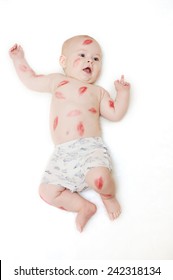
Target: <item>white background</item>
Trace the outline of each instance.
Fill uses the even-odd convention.
[[[0,239],[0,257],[20,259],[42,259],[81,260],[134,259],[139,260],[146,259],[173,259],[173,119],[173,54],[172,32],[173,28],[173,2],[169,0],[130,0],[108,0],[104,1],[90,0],[85,1],[77,0],[64,0],[58,1],[50,0],[38,1],[0,0],[0,132],[0,218],[1,222]],[[24,87],[17,77],[8,53],[9,48],[16,42],[23,46],[28,62],[37,73],[47,74],[52,72],[61,71],[58,62],[62,44],[65,39],[78,34],[87,34],[96,38],[102,47],[104,55],[103,70],[98,83],[110,92],[111,96],[115,97],[113,81],[123,74],[131,84],[131,100],[128,112],[123,120],[118,123],[112,123],[102,119],[103,136],[111,152],[114,163],[115,175],[118,188],[118,196],[122,206],[122,215],[116,222],[110,222],[98,195],[92,191],[87,191],[83,195],[97,205],[98,211],[88,224],[82,234],[77,232],[75,226],[75,214],[61,211],[47,205],[38,197],[38,185],[48,159],[53,148],[49,132],[49,112],[50,98],[49,94],[43,94],[30,91]]]

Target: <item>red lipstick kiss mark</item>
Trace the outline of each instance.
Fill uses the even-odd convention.
[[[85,87],[80,87],[79,90],[79,94],[82,95],[86,92],[87,88],[88,87],[83,86]]]
[[[59,99],[65,99],[65,98],[62,93],[57,91],[56,93],[55,91],[55,97]]]
[[[103,179],[104,178],[100,177],[99,178],[94,181],[96,182],[94,182],[96,187],[100,190],[102,189],[103,185]]]
[[[70,82],[68,80],[64,80],[62,81],[58,84],[58,87],[62,86]]]
[[[111,198],[113,196],[110,194],[102,194],[100,195],[106,198]]]
[[[91,111],[90,112],[95,114],[96,112],[97,114],[97,110],[93,107],[91,108],[87,111]]]
[[[58,124],[58,118],[57,116],[54,120],[53,127],[54,131],[55,130]]]
[[[80,122],[77,126],[77,131],[78,131],[80,136],[83,136],[84,132],[84,126],[82,122]]]
[[[71,117],[80,115],[81,113],[81,111],[79,110],[74,110],[70,111],[67,115],[67,116]]]
[[[83,43],[83,45],[87,45],[92,43],[94,41],[90,39],[86,39]]]
[[[61,206],[57,208],[59,208],[59,209],[67,211],[64,207]]]
[[[110,108],[115,108],[114,105],[114,101],[110,100],[109,99],[109,104]]]
[[[19,68],[22,72],[26,72],[30,69],[25,65],[19,65]]]

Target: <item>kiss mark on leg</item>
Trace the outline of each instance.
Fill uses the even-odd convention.
[[[82,95],[86,92],[87,88],[88,87],[82,86],[84,87],[80,87],[79,90],[79,94]]]
[[[62,93],[57,91],[56,93],[55,91],[55,97],[59,99],[65,99],[65,98]]]
[[[100,190],[102,189],[103,185],[103,179],[104,178],[100,177],[94,181],[96,187]]]
[[[114,101],[113,100],[109,100],[109,104],[110,108],[115,108],[114,105]]]
[[[55,130],[58,124],[58,118],[57,116],[54,120],[53,127],[54,131]]]
[[[92,43],[94,41],[90,39],[86,39],[83,43],[83,45],[87,45]]]
[[[70,111],[67,115],[67,116],[71,117],[80,115],[81,113],[81,111],[79,110],[74,110]]]
[[[111,198],[113,196],[110,194],[102,194],[100,195],[106,198]]]
[[[70,82],[68,80],[64,80],[62,81],[58,84],[58,87],[65,85]]]
[[[59,209],[67,211],[64,207],[61,206],[57,208],[59,208]]]
[[[97,110],[93,107],[91,108],[87,111],[91,111],[90,112],[95,114],[96,112],[97,114]]]
[[[84,126],[82,122],[80,122],[77,126],[77,130],[80,136],[83,136],[84,132]]]

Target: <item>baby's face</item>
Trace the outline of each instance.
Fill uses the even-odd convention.
[[[89,37],[78,37],[80,38],[75,38],[67,47],[65,51],[64,57],[65,57],[63,68],[66,75],[74,78],[91,84],[95,82],[97,79],[99,75],[101,70],[102,54],[101,49],[97,42],[93,39]]]

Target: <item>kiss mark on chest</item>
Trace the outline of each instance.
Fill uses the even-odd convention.
[[[103,179],[104,178],[100,177],[94,181],[96,187],[100,190],[102,189],[103,185]]]
[[[79,90],[79,95],[83,95],[85,92],[86,94],[87,88],[86,86],[82,86],[84,87],[80,87]]]
[[[81,114],[81,111],[76,109],[77,110],[74,110],[70,111],[67,115],[68,117],[72,117],[77,116]]]
[[[94,114],[98,113],[97,112],[97,110],[93,107],[88,110],[88,111]]]

